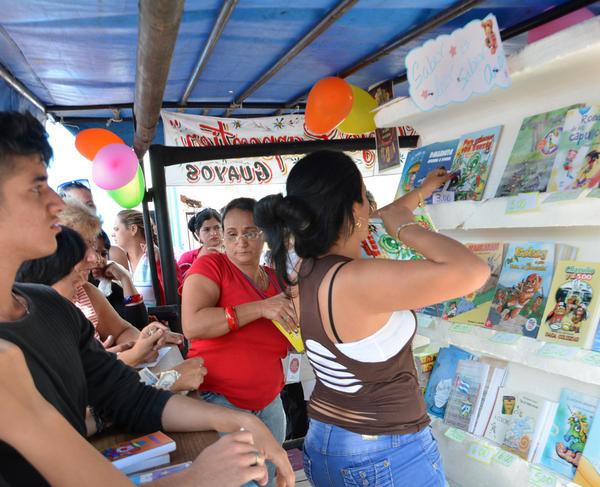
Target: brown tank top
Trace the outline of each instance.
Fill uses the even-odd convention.
[[[315,372],[316,383],[308,408],[309,417],[344,428],[356,433],[368,435],[395,434],[405,434],[417,432],[429,424],[429,419],[418,383],[411,345],[412,337],[398,353],[387,360],[378,362],[362,362],[344,355],[328,337],[324,328],[319,307],[318,292],[321,282],[329,270],[338,264],[350,261],[347,257],[332,255],[320,259],[308,260],[302,263],[299,274],[300,316],[303,340],[307,351],[307,356]],[[334,273],[328,293],[328,311],[331,321],[331,290],[335,277]],[[335,334],[335,326],[332,322],[332,329]],[[412,316],[416,323],[416,316],[412,312]]]

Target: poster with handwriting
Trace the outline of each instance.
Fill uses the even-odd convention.
[[[506,60],[496,19],[491,13],[482,20],[473,20],[462,28],[456,30],[449,35],[442,35],[409,52],[405,61],[411,99],[421,110],[426,111],[455,102],[464,102],[474,94],[483,94],[497,86],[505,88],[511,84]]]

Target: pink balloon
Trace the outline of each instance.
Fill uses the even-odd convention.
[[[590,18],[594,17],[594,13],[587,8],[581,8],[581,9],[574,11],[559,18],[549,22],[529,31],[528,34],[528,44],[530,44],[578,23],[582,22]]]
[[[105,190],[114,190],[122,187],[129,183],[136,175],[138,164],[138,159],[133,149],[123,144],[110,144],[100,149],[94,158],[92,168],[92,178],[96,185]]]

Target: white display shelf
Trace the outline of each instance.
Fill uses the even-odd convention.
[[[549,203],[545,204],[543,200],[553,193],[540,193],[540,210],[523,213],[506,214],[506,208],[508,197],[498,198],[492,198],[480,201],[461,201],[431,205],[427,207],[434,224],[438,230],[447,230],[462,229],[466,230],[508,228],[583,227],[600,226],[600,198],[586,198],[584,194],[578,200]]]
[[[600,353],[569,347],[556,346],[524,336],[519,337],[515,343],[501,343],[492,340],[497,331],[476,326],[454,324],[439,318],[433,318],[420,315],[419,322],[425,325],[420,325],[418,333],[431,339],[432,344],[452,344],[475,354],[488,356],[520,364],[524,366],[585,383],[595,385],[600,385]],[[543,351],[548,351],[552,347],[555,353],[550,356],[544,355],[542,351],[543,347],[548,347]],[[502,334],[504,338],[508,334]]]
[[[497,445],[489,441],[461,431],[458,433],[465,438],[461,441],[460,435],[457,440],[445,435],[451,427],[434,417],[431,426],[443,459],[446,476],[452,485],[464,487],[477,486],[495,487],[541,485],[552,487],[566,486],[573,487],[577,485],[565,478],[539,465],[533,465],[515,455],[500,453],[504,458],[495,455],[504,451]],[[481,444],[488,455],[476,459],[470,454]],[[539,483],[533,483],[534,475]]]
[[[432,127],[432,119],[439,118],[456,123],[463,111],[478,111],[482,114],[493,112],[507,112],[507,102],[512,104],[523,103],[530,105],[533,99],[541,98],[557,89],[564,90],[564,75],[571,77],[572,65],[591,64],[600,57],[600,17],[595,17],[527,46],[507,60],[512,83],[508,89],[494,89],[486,94],[474,96],[464,103],[454,103],[444,107],[425,112],[421,111],[410,98],[397,98],[380,107],[375,110],[375,122],[377,127],[389,127],[409,125],[415,128],[420,135],[425,136]]]

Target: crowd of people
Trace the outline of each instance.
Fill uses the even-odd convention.
[[[141,212],[125,209],[118,214],[110,238],[103,231],[90,188],[81,179],[63,184],[56,194],[47,184],[47,165],[53,153],[42,125],[29,114],[0,113],[0,252],[4,253],[0,293],[0,391],[4,400],[0,402],[0,485],[130,485],[83,439],[108,425],[131,432],[217,430],[222,438],[201,453],[190,468],[152,485],[294,485],[294,474],[282,445],[286,432],[286,417],[280,395],[284,386],[283,361],[291,346],[272,321],[295,333],[300,330],[317,381],[308,406],[310,421],[303,448],[306,477],[316,486],[363,485],[365,480],[386,485],[409,478],[415,486],[446,486],[441,459],[418,386],[411,345],[417,327],[413,309],[466,294],[480,287],[488,278],[489,267],[457,241],[424,229],[413,221],[413,210],[449,177],[443,170],[429,174],[420,188],[378,210],[352,160],[342,153],[322,151],[309,154],[294,165],[287,179],[286,193],[260,199],[236,198],[219,211],[207,207],[190,219],[188,227],[200,246],[182,255],[176,264],[180,286],[183,336],[146,313],[157,301],[149,269],[155,264],[161,278],[160,260],[149,262],[147,234]],[[425,260],[404,262],[360,258],[360,243],[367,237],[369,217],[381,217],[389,233],[424,255]],[[161,346],[181,346],[188,340],[187,358],[176,368],[177,379],[168,392],[142,384],[134,367],[155,358]],[[199,390],[196,398],[173,393]],[[69,451],[69,457],[56,456],[55,448]],[[267,259],[262,254],[266,243],[269,248]]]

